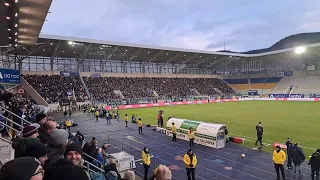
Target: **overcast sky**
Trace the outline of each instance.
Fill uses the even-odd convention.
[[[50,34],[122,42],[182,48],[208,50],[223,50],[225,41],[227,50],[238,51],[244,51],[269,47],[279,40],[289,35],[305,32],[313,32],[320,31],[320,0],[54,0],[51,6],[50,12],[42,30],[42,34]]]

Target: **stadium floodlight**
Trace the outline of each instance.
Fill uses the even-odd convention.
[[[297,54],[301,54],[305,52],[306,50],[306,48],[304,47],[296,47],[295,50],[296,55]]]
[[[74,43],[71,41],[69,41],[68,44],[71,45]]]

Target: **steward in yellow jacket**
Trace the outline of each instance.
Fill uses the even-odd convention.
[[[145,147],[142,152],[142,157],[141,155],[143,165],[145,170],[144,177],[144,179],[148,179],[147,174],[148,176],[148,170],[150,166],[151,162],[151,159],[150,154],[147,147]]]
[[[172,133],[173,137],[172,141],[176,141],[176,131],[177,131],[174,121],[172,124]]]
[[[194,148],[194,143],[195,135],[193,130],[192,127],[190,127],[188,132],[188,136],[189,140],[190,149],[193,148]]]
[[[97,109],[95,113],[96,120],[97,122],[100,115],[99,109],[98,111]]]
[[[143,134],[142,129],[142,124],[143,126],[142,121],[140,117],[137,122],[139,133],[139,134]]]
[[[188,179],[191,179],[191,176],[193,180],[195,180],[195,168],[197,164],[197,159],[195,153],[194,155],[191,149],[189,149],[187,153],[184,156],[184,162],[186,166],[187,173]]]
[[[125,120],[126,126],[127,128],[128,120],[128,116],[129,115],[125,114]]]
[[[273,155],[274,166],[276,170],[277,178],[278,179],[280,179],[280,172],[278,171],[281,171],[282,178],[285,179],[284,163],[286,159],[286,155],[284,151],[279,147],[281,146],[276,146],[276,150],[274,150]]]

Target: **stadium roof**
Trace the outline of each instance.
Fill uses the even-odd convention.
[[[27,50],[30,53],[27,55],[38,56],[53,57],[55,56],[69,58],[78,58],[79,60],[88,59],[99,59],[114,60],[147,63],[161,63],[181,65],[182,64],[186,64],[190,67],[197,68],[207,68],[214,67],[219,62],[223,60],[230,61],[245,59],[279,60],[301,58],[294,53],[296,48],[292,48],[256,54],[247,54],[198,50],[183,49],[164,47],[132,44],[108,41],[87,39],[52,35],[40,34],[37,45],[30,47],[19,47],[13,50],[8,54],[19,54],[22,48]],[[308,50],[303,55],[304,58],[318,58],[320,55],[320,43],[315,44],[311,44],[303,46]]]
[[[36,44],[37,40],[46,17],[52,2],[52,0],[0,0],[0,19],[1,17],[0,26],[0,46],[13,45],[17,44],[18,45],[32,45]]]

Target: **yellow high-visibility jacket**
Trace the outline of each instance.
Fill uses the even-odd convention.
[[[186,166],[186,168],[195,168],[197,164],[197,159],[195,154],[193,154],[193,158],[191,163],[191,160],[188,154],[185,154],[184,157],[184,162]],[[188,166],[191,164],[194,166],[192,167]]]
[[[72,125],[72,124],[71,120],[67,120],[65,123],[66,126],[71,127]]]
[[[142,121],[140,120],[137,121],[138,127],[142,127]]]
[[[193,130],[191,134],[190,130],[189,129],[188,134],[188,138],[191,139],[195,139],[195,135]]]
[[[141,155],[142,161],[142,163],[148,165],[152,164],[151,163],[151,159],[150,154],[148,154],[143,151],[142,152],[142,157]]]
[[[273,160],[275,164],[284,164],[284,163],[286,159],[286,155],[284,151],[282,150],[279,151],[279,153],[275,150],[274,149],[273,156]]]
[[[175,125],[172,125],[172,133],[176,133],[176,129],[177,130]]]

